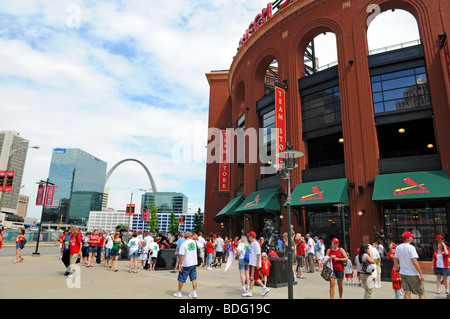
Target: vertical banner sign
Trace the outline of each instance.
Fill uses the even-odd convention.
[[[126,212],[125,216],[131,216],[129,215],[133,216],[135,211],[135,204],[131,204],[131,207],[130,204],[127,204],[126,208]]]
[[[286,150],[286,124],[285,101],[285,89],[275,85],[275,104],[276,110],[275,108],[276,124],[276,152],[282,152]],[[276,160],[276,165],[283,161],[277,157]]]
[[[143,221],[149,221],[150,219],[150,214],[151,210],[149,209],[142,209],[141,212],[140,220]]]
[[[220,165],[219,174],[219,192],[230,192],[230,154],[229,145],[231,137],[231,132],[227,130],[221,130],[220,148],[220,152],[219,167]]]
[[[13,171],[7,171],[6,178],[4,185],[3,191],[6,192],[12,192],[13,181],[15,172]]]
[[[44,202],[44,196],[46,187],[45,184],[39,184],[38,189],[36,201],[36,205],[38,206],[42,206]]]
[[[46,196],[45,201],[45,206],[53,206],[53,202],[55,187],[55,185],[49,185],[47,188]]]
[[[0,192],[2,192],[4,187],[4,184],[6,176],[6,171],[0,171]]]

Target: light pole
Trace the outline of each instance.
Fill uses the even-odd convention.
[[[345,229],[345,211],[346,210],[342,209],[345,205],[346,206],[343,202],[342,198],[339,203],[333,205],[337,207],[340,215],[341,219],[342,226],[341,224],[342,229],[343,243],[343,247],[346,252],[347,250],[346,240]]]
[[[38,251],[39,244],[41,231],[43,220],[43,214],[45,207],[46,200],[48,191],[48,185],[56,185],[54,184],[49,182],[49,181],[48,177],[46,181],[41,180],[41,181],[37,183],[40,185],[45,185],[44,193],[43,198],[42,206],[41,215],[39,226],[38,234],[36,244],[36,251],[31,255],[34,256],[40,256],[40,254]]]
[[[276,154],[276,157],[283,158],[283,162],[278,164],[273,164],[277,169],[281,171],[281,177],[286,180],[287,186],[286,202],[287,206],[287,228],[288,238],[287,261],[288,265],[287,269],[288,275],[288,298],[293,300],[293,275],[292,266],[293,262],[292,253],[293,245],[292,247],[291,224],[291,203],[290,172],[298,166],[295,162],[295,159],[300,157],[304,155],[304,153],[299,151],[292,150],[293,147],[286,143],[286,151],[280,152]]]
[[[130,232],[131,218],[132,214],[131,213],[132,205],[132,201],[134,192],[140,191],[145,192],[147,191],[143,189],[136,189],[131,192],[130,202],[129,221],[128,228],[127,241],[127,243],[130,236]]]

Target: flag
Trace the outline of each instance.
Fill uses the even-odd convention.
[[[54,185],[49,185],[47,188],[45,203],[45,206],[53,206],[53,202],[55,187]]]
[[[126,216],[131,216],[129,215],[133,216],[135,213],[135,204],[127,204],[126,209],[125,217]]]
[[[44,199],[45,191],[46,187],[45,184],[39,184],[38,189],[36,201],[36,205],[38,206],[42,206],[44,203]]]

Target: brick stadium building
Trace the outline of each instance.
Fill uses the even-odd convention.
[[[445,30],[450,30],[450,2],[421,0],[311,0],[277,1],[270,4],[258,14],[239,43],[239,48],[229,70],[206,73],[210,88],[209,127],[234,132],[241,128],[246,132],[254,128],[261,138],[258,151],[268,155],[256,162],[251,160],[252,143],[235,142],[234,155],[223,167],[217,162],[207,164],[205,201],[206,233],[220,232],[225,236],[235,236],[253,230],[262,235],[265,223],[269,219],[279,222],[281,234],[286,231],[286,182],[277,174],[266,173],[268,159],[275,162],[273,151],[267,151],[277,141],[269,129],[277,126],[275,119],[277,114],[274,87],[281,86],[285,91],[285,138],[294,148],[306,154],[297,160],[298,167],[292,171],[292,224],[295,231],[304,234],[308,232],[323,238],[329,248],[331,238],[339,237],[353,255],[362,242],[373,242],[374,236],[373,225],[377,231],[383,230],[388,241],[398,242],[402,233],[407,230],[416,234],[415,244],[423,261],[430,261],[435,245],[436,234],[449,238],[450,159],[450,58]],[[377,14],[395,9],[404,10],[415,16],[421,40],[415,45],[375,54],[369,52],[367,36],[369,22]],[[326,32],[336,35],[338,64],[322,70],[305,63],[305,55],[311,59],[311,43],[316,36]],[[210,154],[220,153],[220,138],[217,134],[209,140]],[[246,150],[245,157],[237,149]]]

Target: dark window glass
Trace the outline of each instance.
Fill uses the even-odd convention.
[[[419,205],[406,205],[385,206],[384,213],[384,219],[387,242],[402,243],[401,236],[403,232],[408,231],[415,234],[413,242],[419,256],[419,260],[424,261],[432,261],[433,252],[436,248],[436,243],[435,239],[437,235],[442,235],[448,242],[448,235],[447,214],[445,204]]]
[[[431,100],[427,77],[424,66],[418,68],[405,70],[371,77],[372,83],[372,88],[374,107],[374,112],[377,114],[385,112],[390,112],[422,107],[427,107],[431,106]]]
[[[340,109],[341,111],[340,98],[340,93],[339,86],[336,87],[330,88],[311,94],[302,96],[302,107],[303,129],[307,130],[341,121]]]

